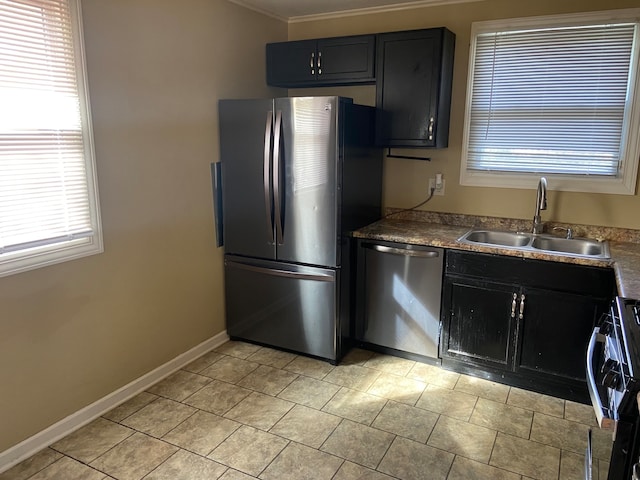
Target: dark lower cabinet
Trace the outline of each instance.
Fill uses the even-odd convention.
[[[608,305],[607,298],[541,289],[523,288],[522,293],[525,297],[524,315],[519,324],[519,346],[515,366],[517,371],[533,374],[551,374],[555,379],[576,380],[582,385],[586,385],[585,352],[595,322]]]
[[[443,290],[442,329],[440,352],[444,366],[461,372],[477,374],[498,381],[507,381],[511,384],[553,395],[588,403],[585,360],[587,346],[591,332],[599,316],[607,310],[610,298],[616,293],[612,269],[493,255],[454,251],[447,251]]]
[[[272,43],[266,45],[267,69],[267,85],[287,88],[328,86],[369,83],[374,83],[375,35],[360,35],[354,36]]]
[[[500,369],[507,369],[513,354],[513,338],[516,324],[507,313],[509,307],[512,288],[508,286],[477,280],[472,278],[461,280],[446,278],[445,293],[452,302],[445,302],[447,326],[444,330],[443,344],[447,347],[441,352],[451,358]]]

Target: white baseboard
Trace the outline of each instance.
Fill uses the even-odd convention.
[[[91,404],[72,414],[18,444],[0,453],[0,473],[5,471],[81,427],[85,425],[168,376],[212,349],[226,342],[229,338],[225,330],[148,373]]]

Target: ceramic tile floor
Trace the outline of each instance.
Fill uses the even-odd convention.
[[[142,393],[1,475],[0,480],[110,480],[243,480],[257,478],[267,480],[428,480],[432,479],[473,480],[581,479],[587,430],[596,421],[590,407],[439,369],[433,366],[357,349],[353,350],[339,366],[241,342],[228,342]],[[610,435],[595,428],[594,433],[594,478],[604,479],[611,446]]]

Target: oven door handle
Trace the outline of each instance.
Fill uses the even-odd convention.
[[[596,343],[604,343],[604,336],[600,334],[600,327],[595,327],[592,333],[587,350],[587,384],[589,393],[599,426],[604,429],[615,429],[615,419],[611,416],[608,408],[605,408],[600,397],[593,367]]]

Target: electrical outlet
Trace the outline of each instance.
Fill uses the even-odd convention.
[[[445,180],[443,179],[442,178],[440,188],[434,190],[434,195],[444,196],[445,192]],[[433,188],[434,189],[436,185],[435,180],[435,178],[430,178],[429,181],[429,194]]]

